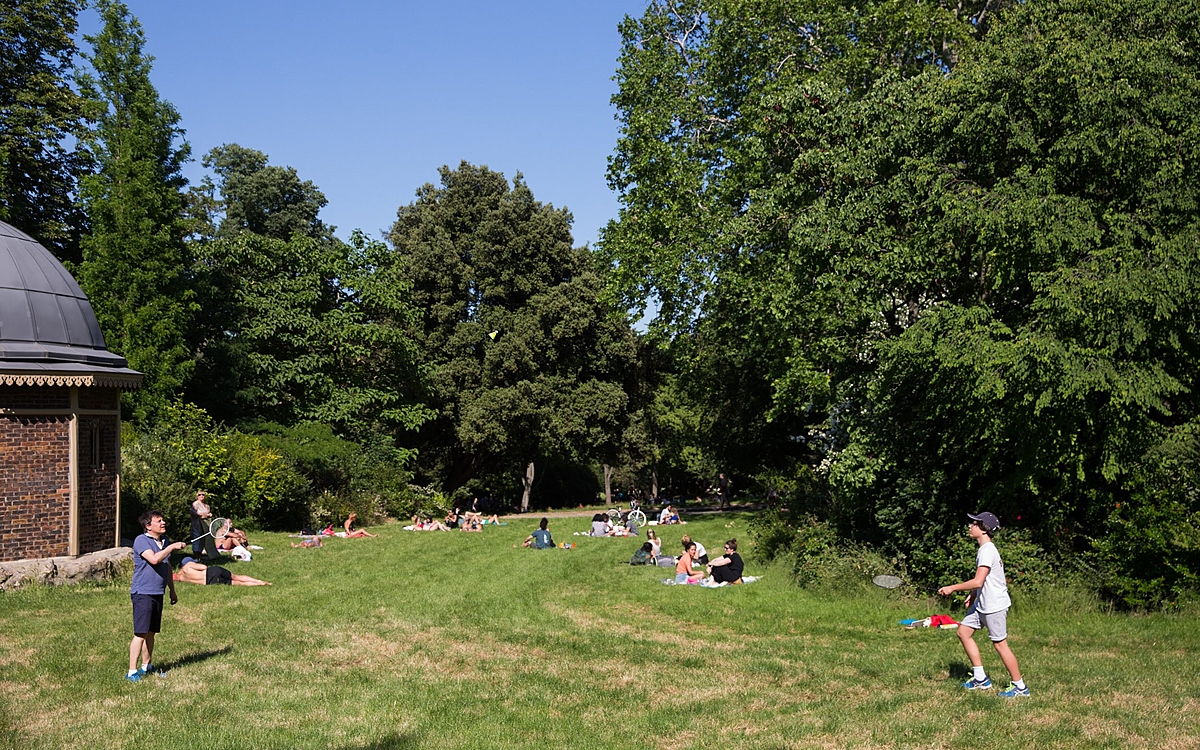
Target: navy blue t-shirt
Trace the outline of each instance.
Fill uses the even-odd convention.
[[[169,560],[165,558],[158,564],[153,566],[142,556],[142,552],[149,550],[154,553],[158,553],[171,543],[164,535],[159,541],[144,533],[135,538],[133,545],[134,561],[134,569],[131,587],[131,594],[139,594],[160,595],[164,594],[167,581],[171,575]]]

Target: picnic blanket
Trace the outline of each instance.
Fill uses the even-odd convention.
[[[726,582],[715,583],[710,579],[703,579],[702,581],[694,583],[678,583],[673,579],[663,579],[661,582],[665,585],[679,585],[684,586],[688,585],[706,588],[720,588],[732,585]],[[762,576],[743,576],[741,580],[743,584],[750,584],[760,580]]]

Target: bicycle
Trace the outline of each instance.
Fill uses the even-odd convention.
[[[629,511],[626,515],[626,519],[632,519],[639,528],[646,526],[647,520],[645,513],[640,510],[636,501],[631,501]],[[607,510],[607,515],[611,523],[615,526],[622,523],[622,514],[619,507]]]

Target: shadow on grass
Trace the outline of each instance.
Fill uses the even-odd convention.
[[[214,657],[223,655],[232,652],[232,646],[224,646],[223,648],[189,653],[169,662],[164,662],[157,665],[161,671],[166,672],[183,667],[188,666],[202,662]]]
[[[419,747],[419,739],[417,735],[412,733],[393,733],[368,742],[364,744],[354,744],[344,746],[338,750],[409,750]]]
[[[973,678],[973,672],[970,667],[960,662],[954,662],[947,665],[947,670],[951,679],[956,680],[964,680],[969,678]]]

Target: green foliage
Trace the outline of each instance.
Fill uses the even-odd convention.
[[[1181,427],[1155,449],[1142,464],[1128,500],[1114,504],[1103,524],[1098,525],[1089,559],[1095,567],[1096,581],[1104,595],[1133,608],[1173,607],[1200,594],[1200,469],[1200,425],[1194,422]]]
[[[342,435],[368,443],[379,433],[393,437],[424,422],[428,413],[417,401],[414,345],[406,330],[415,316],[403,281],[389,272],[390,258],[387,248],[356,231],[348,244],[329,237],[294,234],[286,239],[240,230],[225,238],[194,244],[199,255],[204,316],[198,334],[201,355],[198,371],[189,391],[216,416],[227,422],[269,421],[289,425],[310,421],[334,425]]]
[[[413,204],[401,207],[388,238],[395,251],[385,273],[411,291],[411,302],[421,315],[408,328],[417,348],[427,401],[438,416],[423,428],[419,437],[421,467],[426,476],[438,478],[449,493],[477,476],[495,473],[523,474],[527,465],[543,455],[582,460],[614,454],[626,422],[628,368],[635,359],[632,335],[625,320],[600,300],[601,280],[587,252],[571,247],[570,213],[536,201],[519,174],[511,186],[503,175],[464,163],[456,170],[441,168],[441,186],[424,185]]]
[[[830,485],[829,519],[845,537],[878,545],[907,561],[914,576],[930,581],[944,572],[943,554],[966,511],[989,507],[1011,528],[1029,528],[1031,544],[1063,559],[1084,552],[1117,503],[1132,503],[1145,463],[1174,429],[1195,418],[1199,245],[1200,86],[1196,8],[1185,4],[1123,0],[1042,0],[996,8],[859,2],[829,8],[770,2],[653,4],[642,19],[626,21],[617,103],[623,130],[609,178],[622,195],[622,216],[605,231],[603,249],[615,265],[616,292],[632,305],[654,295],[662,304],[660,327],[699,352],[731,350],[721,357],[689,356],[711,392],[698,400],[716,414],[723,404],[749,404],[769,422],[719,420],[748,446],[773,423],[786,427],[753,454],[786,467],[788,457],[809,462]],[[1167,515],[1184,524],[1190,505],[1144,500],[1155,512],[1126,518],[1149,555]],[[866,17],[876,33],[845,32]],[[1165,593],[1175,573],[1150,586]],[[724,378],[727,361],[740,377]]]
[[[126,357],[130,366],[146,375],[141,391],[125,395],[126,411],[137,422],[154,420],[179,393],[195,365],[185,337],[196,309],[186,255],[182,165],[189,159],[190,147],[175,142],[182,134],[176,109],[161,99],[150,81],[151,59],[142,52],[145,41],[141,27],[122,2],[99,0],[97,6],[104,24],[100,34],[85,37],[94,50],[87,58],[95,72],[79,74],[80,93],[88,102],[95,125],[81,141],[96,171],[81,180],[80,200],[91,226],[82,241],[83,261],[77,277],[96,314],[109,349]]]
[[[395,448],[385,439],[362,445],[338,436],[329,425],[309,422],[290,427],[267,423],[246,426],[256,440],[282,456],[302,475],[307,478],[316,499],[311,511],[312,523],[340,523],[353,510],[365,523],[387,517],[406,519],[412,515],[416,499],[409,485],[411,474],[406,467],[410,453]]]
[[[319,219],[318,213],[327,203],[325,196],[310,180],[301,181],[295,168],[269,165],[266,153],[231,143],[214,148],[203,157],[202,165],[213,172],[191,194],[193,209],[200,220],[200,232],[204,236],[228,239],[247,233],[288,242],[297,234],[312,238],[330,239],[334,228],[326,225]]]
[[[167,407],[160,422],[140,435],[128,429],[122,443],[122,516],[126,523],[126,533],[137,532],[134,520],[141,511],[156,508],[163,511],[171,529],[187,529],[190,523],[189,507],[197,490],[204,489],[215,514],[235,519],[236,523],[269,528],[297,528],[309,520],[310,484],[279,451],[254,436],[218,427],[206,413],[193,405],[176,403]]]
[[[73,201],[77,179],[86,168],[86,159],[75,147],[84,130],[85,101],[70,85],[75,62],[78,15],[85,6],[84,0],[7,0],[0,12],[0,218],[33,236],[65,262],[78,263],[80,259],[78,242],[83,220]]]

